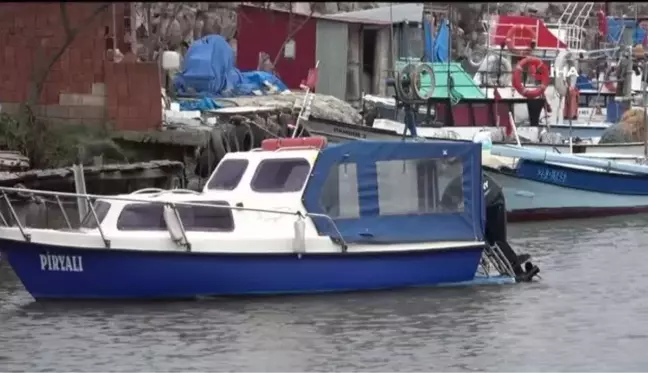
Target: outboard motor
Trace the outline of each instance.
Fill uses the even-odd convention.
[[[486,206],[486,225],[485,234],[487,242],[490,246],[497,246],[501,252],[508,261],[513,269],[517,281],[531,281],[533,277],[539,273],[539,268],[530,261],[531,257],[529,254],[522,254],[518,255],[509,244],[507,240],[507,222],[505,198],[501,188],[494,180],[485,174],[483,174],[483,189]]]
[[[521,282],[531,281],[533,277],[539,273],[539,268],[531,263],[529,254],[522,254],[518,255],[509,244],[507,240],[507,221],[505,201],[504,195],[500,186],[491,178],[483,173],[483,190],[486,207],[486,217],[485,238],[490,248],[485,253],[497,263],[503,262],[505,268],[497,268],[504,273],[511,273],[508,267],[512,268],[516,281]],[[462,181],[460,177],[458,177],[449,183],[442,197],[441,204],[450,209],[454,209],[453,205],[455,205],[463,198],[456,192],[461,190],[460,185]]]

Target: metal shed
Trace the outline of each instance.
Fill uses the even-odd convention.
[[[419,3],[404,3],[370,9],[335,14],[330,17],[340,20],[351,19],[362,19],[368,22],[378,22],[392,25],[395,50],[395,54],[394,58],[421,58],[423,54],[423,35],[422,24],[424,5]]]
[[[310,15],[278,9],[267,9],[249,5],[240,5],[238,12],[237,41],[237,67],[242,70],[252,70],[257,68],[260,52],[267,52],[272,60],[282,51],[275,66],[276,73],[289,88],[297,90],[302,80],[306,79],[309,70],[319,61],[319,76],[316,92],[331,95],[344,100],[348,98],[350,88],[355,99],[359,99],[359,84],[355,84],[353,77],[357,76],[362,62],[359,57],[361,45],[357,42],[359,30],[369,27],[382,27],[388,29],[389,22],[359,19],[352,17],[341,19],[328,15]],[[347,83],[350,74],[353,87],[349,87]]]

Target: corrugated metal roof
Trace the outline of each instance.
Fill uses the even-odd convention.
[[[358,13],[354,12],[340,13],[331,15],[319,14],[311,14],[311,15],[301,12],[294,11],[291,13],[298,15],[306,17],[310,16],[310,18],[327,20],[339,22],[350,23],[364,24],[371,25],[390,25],[391,23],[389,19],[385,20],[373,19],[359,18],[354,16],[350,13]],[[289,10],[273,7],[267,8],[260,6],[252,4],[242,4],[239,6],[254,8],[259,8],[264,9],[271,12],[290,13]],[[339,15],[347,15],[348,13],[349,17],[336,17]]]
[[[341,13],[330,15],[327,17],[341,20],[360,19],[368,21],[384,22],[396,24],[408,21],[411,22],[421,22],[423,14],[423,4],[411,3],[401,4],[403,3],[390,6],[383,6],[378,8],[356,11]]]

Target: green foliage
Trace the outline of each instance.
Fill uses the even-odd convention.
[[[105,129],[92,126],[78,125],[65,125],[50,123],[45,119],[35,117],[30,110],[24,110],[23,118],[12,116],[5,113],[0,113],[0,150],[8,150],[17,151],[30,158],[31,167],[36,169],[66,167],[79,162],[86,164],[91,163],[94,156],[102,156],[104,163],[112,162],[127,163],[129,158],[119,146],[110,139],[109,134]]]

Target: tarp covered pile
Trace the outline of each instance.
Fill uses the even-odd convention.
[[[193,42],[184,59],[182,70],[175,78],[174,83],[177,94],[181,96],[226,97],[231,97],[277,93],[287,90],[286,85],[273,74],[263,71],[256,71],[242,72],[236,68],[233,50],[227,41],[221,35],[210,35]]]

